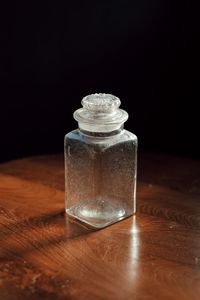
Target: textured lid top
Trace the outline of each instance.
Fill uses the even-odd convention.
[[[84,123],[96,125],[104,125],[121,124],[125,122],[128,118],[128,113],[121,109],[119,109],[121,102],[119,98],[115,96],[110,94],[100,93],[96,93],[87,96],[83,98],[81,102],[83,107],[79,109],[74,112],[74,118],[80,123]]]
[[[96,112],[111,112],[115,110],[120,106],[121,102],[119,98],[110,94],[100,93],[99,94],[95,93],[97,94],[92,94],[87,96],[83,98],[81,103],[85,109]]]

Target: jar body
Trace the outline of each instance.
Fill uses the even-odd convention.
[[[129,131],[121,129],[117,132],[104,134],[86,133],[78,129],[68,133],[65,137],[64,149],[65,155],[65,205],[67,214],[85,223],[97,228],[102,228],[125,218],[136,212],[136,184],[137,162],[137,137]]]

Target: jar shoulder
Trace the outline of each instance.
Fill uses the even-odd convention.
[[[76,140],[82,142],[84,142],[84,138],[82,134],[81,134],[79,129],[76,129],[72,131],[67,133],[64,138],[65,143],[66,142],[70,142],[71,139],[71,141]]]
[[[76,142],[76,143],[83,144],[91,145],[95,144],[96,145],[108,147],[111,146],[121,143],[131,142],[136,145],[137,145],[138,141],[137,136],[133,133],[129,131],[124,129],[118,134],[108,137],[100,137],[88,136],[84,134],[81,133],[79,129],[75,129],[65,135],[65,144],[68,144]]]
[[[127,130],[123,130],[123,134],[121,135],[123,135],[122,139],[127,140],[131,140],[136,142],[137,144],[138,140],[137,136],[133,133]]]

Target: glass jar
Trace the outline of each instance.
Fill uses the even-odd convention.
[[[82,103],[83,107],[74,112],[74,117],[78,122],[79,128],[65,135],[64,151],[65,153],[65,199],[66,213],[82,222],[86,223],[96,228],[102,228],[130,216],[136,212],[136,183],[137,161],[137,136],[123,128],[124,123],[128,118],[128,114],[124,110],[118,109],[121,103],[119,99],[113,95],[100,93],[87,96],[83,98]]]

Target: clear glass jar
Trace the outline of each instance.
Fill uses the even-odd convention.
[[[136,212],[136,183],[137,161],[137,136],[123,128],[123,124],[128,118],[128,114],[119,108],[121,103],[118,97],[108,94],[93,94],[83,98],[82,103],[83,107],[74,112],[74,117],[78,122],[80,128],[68,133],[65,137],[65,142],[64,146],[65,156],[65,197],[66,213],[72,217],[97,228],[102,228],[130,216]]]

